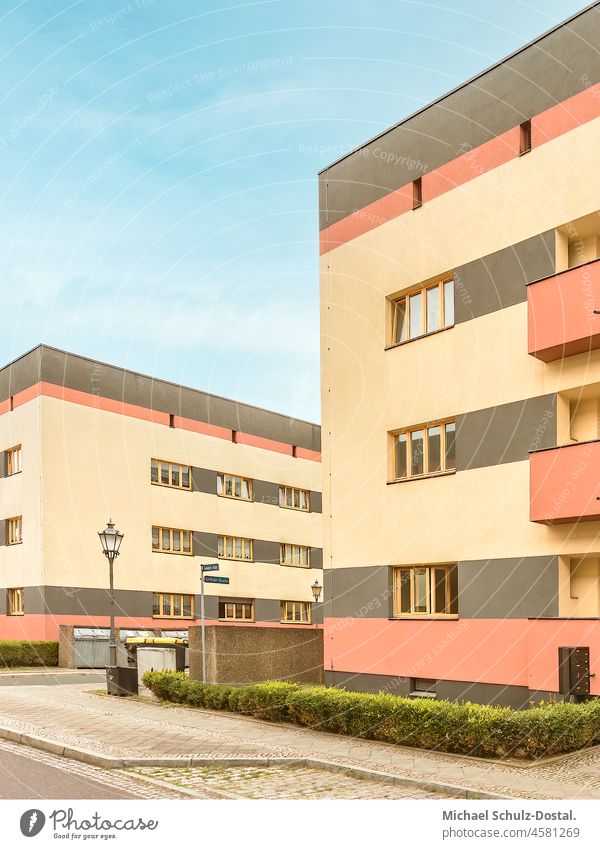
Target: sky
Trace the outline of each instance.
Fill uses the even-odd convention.
[[[0,362],[6,363],[41,342],[83,355],[311,421],[320,421],[317,190],[317,172],[340,156],[482,70],[586,5],[582,0],[456,0],[444,3],[395,0],[268,0],[246,2],[202,0],[4,0],[0,4],[0,262],[4,317],[0,339]]]

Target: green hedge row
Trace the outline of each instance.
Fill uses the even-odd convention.
[[[0,640],[0,667],[35,666],[58,666],[58,641],[26,641]]]
[[[143,679],[145,685],[161,699],[201,708],[233,711],[262,719],[293,723],[319,730],[425,749],[484,757],[511,757],[532,759],[574,751],[600,743],[600,699],[580,704],[550,703],[520,711],[512,709],[425,699],[410,699],[384,694],[351,693],[336,688],[316,687],[304,688],[298,685],[277,682],[237,687],[226,685],[204,685],[190,679],[185,673],[167,672],[147,672]]]

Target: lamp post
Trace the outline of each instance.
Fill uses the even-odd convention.
[[[102,546],[104,555],[106,556],[109,564],[109,604],[110,626],[109,649],[110,667],[117,667],[117,652],[114,611],[115,607],[114,592],[113,569],[114,560],[119,554],[119,550],[124,534],[119,532],[110,518],[105,530],[98,533]]]
[[[321,594],[322,588],[317,579],[311,586],[311,588],[315,602],[318,602]]]

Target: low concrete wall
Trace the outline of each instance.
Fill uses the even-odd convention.
[[[207,683],[247,684],[273,680],[282,680],[303,683],[323,683],[323,630],[312,626],[302,627],[273,627],[231,626],[221,625],[206,626]],[[193,680],[202,680],[201,627],[194,626],[189,628],[189,675]]]

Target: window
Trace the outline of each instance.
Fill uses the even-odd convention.
[[[310,603],[302,601],[281,601],[281,621],[287,623],[291,623],[310,624]]]
[[[153,551],[174,553],[188,555],[192,555],[191,542],[192,533],[188,530],[185,530],[152,526],[152,547]]]
[[[392,480],[400,480],[444,473],[454,471],[456,466],[455,453],[455,422],[451,421],[432,425],[414,430],[393,434],[393,459]]]
[[[279,506],[283,508],[293,509],[305,511],[309,511],[310,505],[309,490],[289,486],[283,485],[279,487]]]
[[[153,617],[184,619],[192,619],[194,614],[194,598],[192,594],[170,593],[153,593]]]
[[[252,548],[252,540],[240,537],[226,536],[223,535],[218,537],[218,550],[217,555],[221,558],[252,561],[253,557]]]
[[[254,601],[247,599],[219,599],[219,619],[227,621],[254,621]]]
[[[23,600],[23,588],[12,588],[7,590],[7,615],[23,615],[24,611]]]
[[[250,479],[225,473],[222,473],[217,476],[217,495],[232,498],[243,500],[252,500],[252,483]]]
[[[448,616],[457,614],[457,566],[403,566],[394,568],[393,581],[393,616],[431,615]]]
[[[6,523],[6,535],[7,545],[22,544],[22,517],[19,516],[8,519]]]
[[[282,565],[308,567],[310,566],[310,547],[303,545],[289,544],[285,543],[280,545],[280,562]]]
[[[189,490],[191,489],[191,468],[189,466],[151,458],[151,482],[158,485]]]
[[[521,155],[532,150],[532,145],[531,120],[527,120],[521,124],[519,128],[520,140],[520,153]]]
[[[429,698],[436,698],[436,681],[431,679],[417,678],[413,678],[411,681],[411,690],[410,695],[414,697]]]
[[[22,471],[22,453],[21,444],[6,451],[6,475],[9,476],[18,473]]]
[[[454,325],[454,280],[446,278],[395,299],[391,303],[391,345],[397,345],[416,338],[450,327]]]
[[[413,181],[413,195],[412,208],[415,209],[419,208],[422,204],[422,178],[420,177]]]

